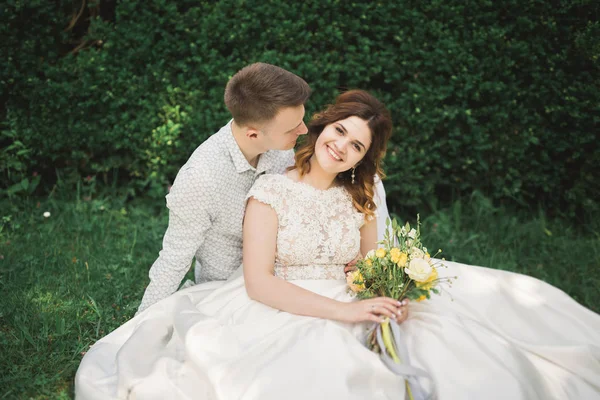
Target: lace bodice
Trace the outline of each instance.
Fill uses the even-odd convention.
[[[356,257],[360,249],[360,228],[364,222],[364,215],[355,209],[349,194],[343,187],[336,187],[325,190],[319,190],[307,184],[294,181],[284,175],[262,175],[250,190],[247,197],[252,197],[272,207],[278,216],[278,228],[275,264],[275,275],[287,280],[310,279],[344,279],[344,266]]]

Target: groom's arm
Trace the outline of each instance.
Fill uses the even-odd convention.
[[[163,246],[158,258],[151,267],[149,272],[150,282],[144,294],[138,313],[155,303],[167,297],[176,291],[185,275],[189,269],[197,251],[205,240],[206,234],[211,225],[211,209],[213,202],[214,191],[210,189],[210,179],[198,168],[189,168],[179,173],[167,197],[167,206],[169,210],[169,224],[163,239]]]

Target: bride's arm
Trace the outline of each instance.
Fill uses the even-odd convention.
[[[370,221],[363,225],[363,226],[360,230],[361,238],[360,251],[357,255],[355,259],[350,262],[345,266],[344,271],[347,275],[347,273],[356,269],[356,263],[364,257],[370,250],[374,250],[376,248],[377,244],[378,226],[377,221]]]
[[[366,255],[369,251],[377,248],[377,240],[378,232],[377,219],[375,218],[370,221],[366,222],[360,229],[361,239],[361,254]]]
[[[271,207],[250,197],[246,209],[243,230],[243,267],[246,289],[250,298],[277,309],[294,314],[350,322],[371,321],[380,322],[382,317],[386,316],[394,318],[399,306],[397,301],[387,298],[378,298],[352,303],[345,303],[322,296],[274,276],[274,266],[276,247],[278,220],[277,215]]]

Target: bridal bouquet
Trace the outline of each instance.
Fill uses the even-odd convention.
[[[439,285],[443,282],[450,282],[450,278],[440,278],[437,269],[444,266],[441,262],[435,261],[421,241],[420,223],[418,215],[416,229],[412,228],[409,223],[401,226],[395,219],[386,221],[387,230],[379,248],[368,253],[364,259],[358,261],[356,269],[347,275],[348,286],[359,299],[365,299],[384,296],[400,300],[406,298],[417,301],[429,299],[432,293],[440,294]],[[409,381],[417,386],[416,377],[429,375],[425,372],[405,365],[399,366],[403,361],[408,364],[408,354],[400,337],[400,329],[394,321],[387,319],[386,321],[376,325],[369,335],[367,341],[369,348],[379,354],[388,367],[400,375],[408,376],[406,384],[409,399],[414,399]],[[418,393],[416,398],[425,398],[424,394]],[[439,249],[433,257],[441,253]]]

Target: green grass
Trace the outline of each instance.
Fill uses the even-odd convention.
[[[168,218],[162,201],[132,204],[119,201],[98,199],[82,201],[83,196],[73,194],[75,200],[51,198],[16,202],[3,201],[0,235],[0,289],[2,294],[0,313],[0,398],[66,399],[72,397],[74,375],[83,353],[98,339],[132,317],[136,310],[148,280],[148,269],[157,256]],[[562,220],[549,220],[540,212],[520,214],[493,207],[485,198],[476,195],[422,217],[424,242],[431,248],[442,248],[446,258],[470,264],[494,267],[528,274],[554,284],[594,311],[600,311],[600,227],[596,219],[584,226]],[[44,211],[51,211],[51,217],[43,218]]]
[[[72,394],[72,381],[83,352],[98,339],[132,317],[136,310],[148,280],[148,268],[156,258],[167,221],[165,213],[160,214],[149,207],[137,206],[125,207],[121,204],[100,201],[78,202],[47,200],[37,206],[36,202],[1,208],[4,214],[0,240],[0,288],[2,295],[0,314],[0,345],[3,354],[0,363],[0,398],[69,398]],[[44,211],[51,211],[51,217],[43,218]]]

